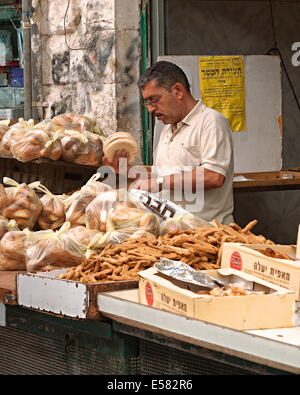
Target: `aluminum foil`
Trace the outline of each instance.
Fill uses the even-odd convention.
[[[198,285],[204,288],[212,289],[216,287],[223,287],[228,288],[229,286],[224,281],[212,277],[203,272],[195,270],[188,265],[183,262],[179,261],[175,261],[164,258],[163,257],[160,261],[155,263],[154,266],[157,270],[163,274],[178,280]]]

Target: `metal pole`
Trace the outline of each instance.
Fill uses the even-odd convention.
[[[30,19],[29,14],[30,16],[30,6],[31,0],[22,0],[22,16],[23,38],[23,51],[24,73],[24,119],[28,120],[32,118],[32,88],[31,65],[31,40]]]

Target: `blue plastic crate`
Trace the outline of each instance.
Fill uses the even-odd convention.
[[[24,76],[23,69],[19,67],[12,67],[11,70],[11,86],[14,87],[24,87]]]

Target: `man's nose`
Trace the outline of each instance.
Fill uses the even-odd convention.
[[[150,114],[155,110],[156,106],[154,104],[153,107],[150,103],[147,107],[147,109]]]

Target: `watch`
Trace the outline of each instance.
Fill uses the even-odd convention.
[[[159,188],[159,192],[163,191],[162,190],[164,179],[164,177],[162,176],[156,178],[156,183],[158,184]]]

